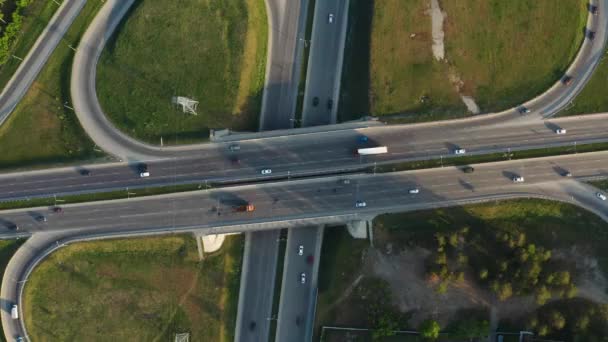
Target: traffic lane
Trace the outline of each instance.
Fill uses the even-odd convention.
[[[337,103],[337,99],[333,99],[335,86],[341,81],[335,77],[338,73],[336,69],[340,64],[338,58],[341,54],[338,50],[344,20],[346,20],[347,11],[344,0],[318,1],[315,6],[315,15],[311,40],[311,47],[309,59],[309,71],[307,77],[306,92],[304,101],[303,120],[304,126],[331,124],[332,112]],[[330,15],[332,16],[331,23],[329,21]],[[314,99],[318,98],[318,104]]]
[[[482,153],[534,146],[540,147],[558,143],[565,144],[583,143],[600,139],[608,140],[608,122],[603,116],[589,117],[585,120],[553,120],[549,122],[483,130],[474,128],[466,131],[416,130],[395,127],[375,128],[342,132],[333,137],[314,134],[310,136],[296,138],[291,141],[285,137],[262,141],[254,140],[239,143],[240,151],[230,153],[229,144],[222,144],[195,158],[162,160],[148,162],[150,178],[140,179],[136,165],[118,164],[114,166],[90,167],[86,166],[43,173],[39,171],[5,175],[0,177],[0,199],[57,194],[147,186],[175,184],[199,181],[269,179],[260,174],[261,169],[270,167],[276,175],[285,176],[288,171],[293,175],[326,170],[349,169],[380,161],[428,158],[452,154],[454,148],[464,148],[473,153]],[[352,157],[354,148],[385,144],[389,149],[389,154],[361,159]],[[363,134],[367,135],[371,142],[367,144],[357,144],[357,137]],[[566,128],[568,133],[561,135],[555,134],[555,128]],[[83,176],[79,173],[85,170],[91,170],[91,176]],[[230,161],[234,156],[238,163]]]
[[[248,186],[109,202],[72,205],[65,206],[63,214],[52,214],[45,208],[23,209],[7,211],[0,215],[1,219],[19,225],[21,231],[34,232],[38,231],[80,229],[105,229],[112,231],[189,227],[195,226],[208,227],[240,224],[244,222],[260,222],[273,221],[279,218],[310,217],[332,214],[374,212],[394,202],[406,204],[421,201],[429,203],[471,196],[487,195],[515,190],[523,184],[514,184],[512,178],[516,175],[523,176],[526,184],[562,180],[566,178],[559,171],[563,168],[571,172],[574,177],[607,176],[608,172],[606,165],[608,153],[590,153],[578,155],[475,165],[475,172],[469,175],[457,168],[445,168],[373,175],[350,176],[351,184],[343,184],[335,178],[285,182],[255,186]],[[236,211],[234,203],[252,203],[257,207],[253,213]],[[367,207],[362,209],[354,207],[357,200],[366,201]],[[37,216],[46,212],[47,222],[36,221]],[[413,195],[406,190],[419,187],[421,194]]]
[[[283,281],[281,293],[281,300],[277,325],[276,337],[276,341],[305,341],[308,313],[310,308],[312,292],[312,275],[314,256],[313,257],[317,242],[317,227],[306,227],[308,228],[289,229],[285,258]],[[304,283],[302,283],[302,274],[304,274]],[[300,246],[302,246],[302,253],[300,256]]]
[[[244,255],[244,258],[248,258],[248,263],[246,279],[246,285],[243,295],[245,302],[243,303],[240,322],[238,341],[269,341],[268,337],[270,325],[270,318],[272,310],[273,297],[274,291],[274,278],[277,259],[278,249],[279,230],[254,232],[251,236],[251,247],[248,255]]]

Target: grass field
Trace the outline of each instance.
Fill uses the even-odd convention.
[[[383,253],[389,253],[396,258],[403,255],[402,250],[406,248],[412,251],[419,247],[429,250],[436,248],[434,233],[439,232],[447,233],[456,231],[467,226],[473,234],[484,232],[507,231],[518,228],[525,232],[529,242],[557,250],[566,250],[576,246],[578,251],[582,251],[596,259],[599,267],[604,274],[608,274],[608,253],[604,247],[608,241],[607,224],[594,215],[571,205],[558,202],[535,200],[511,200],[466,206],[406,213],[381,215],[374,219],[374,249]],[[363,298],[353,294],[362,292],[352,287],[359,275],[364,275],[357,288],[363,286],[365,279],[370,279],[367,260],[372,253],[369,241],[352,239],[344,228],[326,229],[323,245],[319,279],[319,297],[317,311],[316,332],[318,337],[320,325],[333,325],[363,328],[371,328],[367,308],[370,304]],[[392,263],[388,268],[397,273],[407,270],[415,274],[416,264],[405,264],[402,269],[396,269]],[[411,285],[408,291],[415,291],[416,286]],[[412,328],[407,326],[399,326],[400,329]],[[392,252],[386,252],[389,244]],[[440,309],[436,314],[443,314]],[[393,298],[401,295],[393,294]]]
[[[473,96],[482,112],[498,111],[518,104],[531,98],[547,89],[558,80],[574,57],[583,38],[582,31],[586,18],[586,0],[568,0],[557,2],[550,0],[531,1],[525,0],[502,1],[494,0],[439,1],[447,17],[444,23],[446,61],[437,62],[432,55],[431,17],[427,14],[429,0],[417,0],[405,2],[396,0],[361,2],[351,4],[351,26],[348,37],[345,58],[345,74],[342,84],[340,118],[344,120],[370,113],[377,116],[398,114],[408,121],[424,121],[465,116],[466,111],[459,94]],[[460,93],[456,89],[456,84],[460,82]]]
[[[17,69],[21,61],[17,58],[25,58],[30,49],[44,29],[59,6],[54,1],[38,0],[33,0],[23,13],[24,18],[22,23],[21,34],[15,43],[12,54],[18,57],[9,59],[8,62],[0,67],[0,88],[3,88]]]
[[[582,114],[603,113],[608,111],[608,98],[602,95],[608,86],[608,60],[604,57],[599,63],[590,80],[579,95],[573,100],[571,105],[567,106],[564,110],[559,113],[558,116],[568,116]]]
[[[37,341],[105,341],[110,340],[135,341],[173,341],[175,333],[190,333],[190,341],[233,341],[238,297],[243,240],[241,236],[227,237],[221,250],[199,262],[196,241],[190,236],[176,235],[168,237],[111,240],[73,244],[54,253],[35,269],[26,285],[24,297],[24,308],[26,323],[30,337]]]
[[[0,274],[4,274],[5,269],[10,259],[16,251],[26,240],[0,240]],[[4,333],[1,326],[0,329],[0,341],[6,341]]]
[[[102,54],[98,67],[97,90],[100,101],[106,113],[115,125],[130,135],[158,145],[162,136],[164,144],[175,144],[206,140],[209,135],[209,129],[228,128],[239,130],[257,131],[264,79],[268,31],[264,0],[208,1],[187,0],[178,2],[144,1],[139,0],[135,4]],[[186,96],[199,101],[198,115],[183,114],[171,101],[175,95]]]
[[[102,155],[94,151],[94,145],[82,129],[74,113],[63,105],[71,103],[70,98],[69,80],[74,52],[67,45],[77,46],[82,34],[103,3],[96,1],[86,3],[82,11],[51,56],[35,82],[6,122],[0,128],[0,169],[24,167],[39,167],[97,157]]]

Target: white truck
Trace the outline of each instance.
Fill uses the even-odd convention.
[[[356,155],[371,155],[384,154],[388,152],[387,147],[385,146],[379,146],[381,147],[363,148],[359,148],[354,151],[355,156]]]

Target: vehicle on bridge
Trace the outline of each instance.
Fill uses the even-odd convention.
[[[383,154],[388,152],[387,147],[385,146],[379,146],[381,147],[363,148],[359,148],[354,151],[356,156],[357,155],[370,155]]]
[[[234,207],[234,210],[237,212],[251,212],[255,211],[255,207],[253,204],[247,203],[248,204],[239,205]]]

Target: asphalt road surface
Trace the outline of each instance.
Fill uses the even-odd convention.
[[[107,202],[66,205],[62,214],[54,213],[48,208],[38,208],[3,211],[0,215],[0,234],[6,236],[27,232],[43,237],[52,232],[103,234],[115,233],[192,230],[204,227],[209,234],[246,230],[248,224],[279,221],[283,224],[288,220],[303,222],[324,217],[348,214],[368,217],[379,213],[416,210],[514,197],[554,198],[578,204],[608,220],[608,204],[597,197],[594,189],[575,180],[608,175],[608,152],[593,153],[475,165],[475,172],[467,174],[454,167],[372,175],[350,175],[351,184],[344,184],[333,177],[205,191],[185,194],[176,194]],[[17,290],[24,278],[16,275],[11,294],[3,298],[2,320],[8,337],[21,333],[17,324],[12,324],[7,306],[19,301]],[[31,261],[26,257],[11,266],[12,274],[20,275]],[[233,207],[245,202],[255,203],[256,211],[248,213],[236,211]],[[513,183],[513,176],[524,176],[525,183]],[[360,208],[355,206],[356,200],[364,201],[367,206]],[[420,194],[410,194],[407,190],[418,187]],[[574,178],[563,177],[566,170],[572,173]],[[8,228],[14,225],[19,226],[18,230]]]
[[[274,287],[278,254],[279,230],[267,230],[269,231],[250,232],[246,233],[249,246],[245,248],[243,271],[240,288],[237,322],[240,326],[236,330],[235,341],[268,341],[268,338],[274,291]]]
[[[100,191],[133,189],[144,186],[190,183],[205,185],[205,181],[244,181],[267,180],[275,176],[293,176],[318,174],[357,169],[378,162],[418,160],[451,156],[455,148],[465,148],[468,154],[478,154],[563,145],[569,146],[598,141],[608,141],[608,115],[599,114],[582,117],[557,119],[544,122],[524,123],[487,127],[472,126],[446,131],[442,125],[384,126],[353,130],[335,131],[331,134],[317,133],[248,140],[235,143],[209,144],[204,152],[190,158],[163,159],[147,162],[151,177],[141,179],[136,166],[123,163],[89,166],[79,166],[50,170],[11,173],[0,175],[0,200],[32,197],[46,195]],[[359,147],[367,147],[376,145],[388,146],[389,154],[362,158],[353,158],[353,150]],[[356,139],[362,135],[369,136],[369,143],[359,144]],[[238,144],[241,149],[236,152],[230,152],[229,145]],[[272,175],[264,176],[259,172],[266,168],[272,169]],[[567,134],[555,134],[557,128],[567,128]],[[85,170],[90,171],[90,175],[84,177],[81,173]],[[232,162],[233,157],[237,159],[238,163]]]
[[[308,330],[312,330],[313,308],[315,303],[314,290],[316,286],[316,271],[314,264],[317,258],[316,251],[321,238],[318,233],[321,227],[309,227],[305,228],[293,228],[289,230],[285,258],[282,287],[277,326],[276,341],[304,341],[308,334]],[[300,255],[300,245],[303,249]],[[302,273],[305,277],[302,283]]]
[[[53,51],[63,38],[63,36],[79,13],[82,8],[85,4],[87,0],[65,0],[60,6],[28,53],[23,59],[18,68],[0,94],[0,125],[5,121],[22,98],[24,96]],[[16,56],[15,58],[21,58],[24,56]]]
[[[338,104],[344,42],[346,38],[348,15],[348,0],[328,0],[316,2],[307,75],[303,108],[303,126],[323,125],[335,123],[335,115]]]

